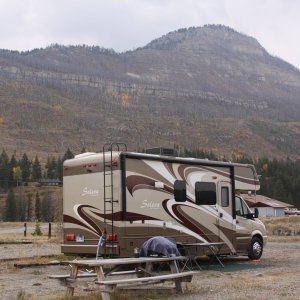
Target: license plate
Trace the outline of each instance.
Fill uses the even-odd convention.
[[[84,239],[84,235],[76,235],[76,242],[84,242],[85,238]]]

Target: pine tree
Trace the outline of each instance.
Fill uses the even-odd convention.
[[[27,198],[25,194],[24,196],[23,190],[23,186],[19,186],[16,190],[19,192],[16,195],[16,216],[16,221],[24,221],[26,220],[27,210]]]
[[[64,161],[68,159],[74,158],[74,155],[69,148],[68,148],[65,154],[64,155],[62,160]]]
[[[45,167],[47,169],[46,176],[47,178],[56,179],[58,177],[57,174],[57,163],[55,159],[55,157],[50,158],[48,155],[47,161]]]
[[[47,169],[46,176],[44,177],[48,178],[51,178],[51,163],[50,156],[47,157],[47,163],[46,161],[45,168]]]
[[[54,215],[53,211],[53,207],[52,200],[51,196],[49,192],[45,192],[43,196],[42,204],[41,209],[41,220],[48,222],[52,222],[53,220],[53,215]]]
[[[16,221],[16,204],[15,197],[13,189],[10,189],[10,190],[7,197],[5,208],[4,220],[7,221]]]
[[[31,163],[26,154],[27,153],[24,153],[22,158],[20,162],[19,163],[22,170],[22,178],[23,182],[28,182],[30,177],[31,172],[30,171]]]
[[[35,202],[35,216],[37,221],[40,221],[41,219],[41,204],[39,192],[36,193]]]
[[[56,177],[61,180],[63,180],[63,163],[60,157],[59,157],[57,161],[56,168]]]
[[[3,150],[0,156],[0,187],[4,188],[4,190],[7,190],[9,183],[9,177],[10,173],[9,160],[8,156],[5,151],[6,150]]]
[[[37,154],[36,156],[32,167],[32,175],[33,179],[37,181],[41,179],[42,178],[42,174],[41,167]]]
[[[37,236],[41,236],[42,234],[41,228],[39,222],[37,221],[35,226],[35,230],[32,234],[32,235]]]
[[[27,196],[27,213],[26,220],[29,221],[31,220],[32,216],[32,196],[33,195],[29,194]]]

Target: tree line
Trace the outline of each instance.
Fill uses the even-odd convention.
[[[30,182],[39,182],[42,178],[53,179],[57,179],[62,180],[63,174],[63,162],[68,159],[75,157],[69,147],[62,158],[58,157],[58,158],[48,156],[47,160],[43,168],[37,154],[33,160],[29,160],[27,153],[24,153],[21,159],[17,160],[15,152],[10,159],[4,149],[0,156],[0,190],[7,191],[9,188],[18,186],[21,184],[27,184]]]
[[[62,180],[62,168],[64,160],[74,157],[73,153],[68,149],[62,158],[48,157],[43,168],[37,156],[31,162],[25,153],[18,162],[13,154],[10,160],[4,149],[0,157],[0,191],[8,192],[4,209],[2,216],[2,220],[9,221],[21,221],[36,220],[50,222],[61,218],[61,196],[46,191],[40,192],[38,190],[34,193],[24,193],[22,187],[32,181],[38,181],[43,178],[56,179]],[[300,189],[300,160],[283,160],[264,158],[254,160],[250,157],[233,155],[230,161],[241,163],[247,163],[255,165],[260,181],[260,189],[259,194],[288,203],[300,208],[300,198],[297,193]],[[185,157],[206,158],[212,160],[227,160],[219,157],[211,151],[182,149],[177,148],[180,156]]]
[[[4,149],[0,156],[0,192],[7,192],[7,195],[4,208],[0,216],[0,220],[9,221],[38,221],[51,222],[61,220],[62,210],[61,195],[47,190],[39,192],[39,189],[32,189],[28,191],[23,188],[31,182],[38,182],[42,179],[57,179],[62,181],[63,173],[63,162],[67,159],[75,157],[69,148],[62,158],[57,158],[48,156],[46,163],[42,166],[37,154],[33,160],[28,159],[28,154],[24,153],[21,159],[17,161],[15,152],[10,159]]]
[[[21,186],[9,189],[6,200],[4,210],[2,214],[2,221],[39,221],[46,222],[61,221],[62,210],[61,201],[61,197],[57,194],[46,191],[41,194],[39,191],[33,192],[27,192],[25,193]]]

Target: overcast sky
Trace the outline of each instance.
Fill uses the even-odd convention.
[[[300,68],[300,1],[296,0],[0,0],[0,48],[14,50],[30,50],[34,48],[43,48],[54,43],[66,45],[96,45],[106,48],[111,48],[118,52],[125,51],[144,46],[152,40],[177,29],[208,24],[222,24],[231,27],[240,32],[256,38],[269,53],[277,56]]]

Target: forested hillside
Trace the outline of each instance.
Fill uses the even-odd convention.
[[[8,152],[25,152],[32,157],[37,153],[45,158],[49,155],[62,155],[68,146],[78,153],[84,147],[89,151],[99,151],[104,142],[117,141],[125,142],[131,150],[156,146],[172,146],[177,144],[183,147],[211,150],[221,156],[247,155],[255,159],[261,157],[298,159],[300,143],[300,71],[278,58],[272,56],[253,38],[221,25],[210,25],[202,27],[177,30],[150,42],[144,47],[123,53],[92,46],[71,46],[53,45],[46,48],[23,52],[0,50],[0,142]]]

